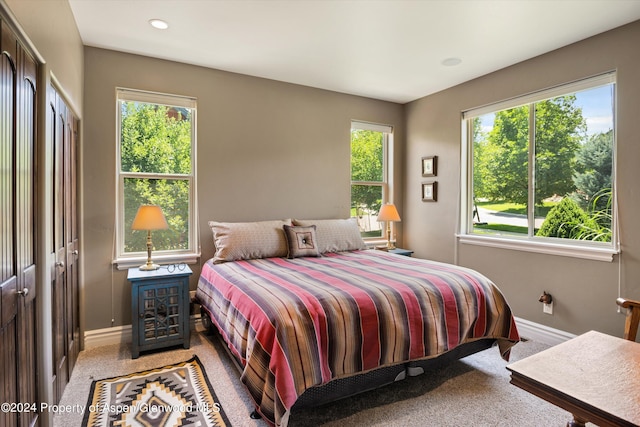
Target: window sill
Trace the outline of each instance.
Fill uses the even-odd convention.
[[[196,264],[200,257],[201,253],[185,253],[181,254],[157,255],[152,255],[153,262],[162,265],[179,263],[192,264]],[[125,270],[134,267],[138,267],[141,265],[146,263],[147,259],[146,254],[145,256],[120,258],[116,259],[112,262],[118,270]]]
[[[567,244],[546,242],[535,240],[525,239],[521,240],[482,236],[470,235],[462,235],[458,234],[457,237],[459,242],[463,244],[467,244],[505,249],[522,251],[561,256],[565,256],[600,261],[609,262],[613,262],[613,256],[621,252],[611,247],[599,247],[575,244],[571,245]]]

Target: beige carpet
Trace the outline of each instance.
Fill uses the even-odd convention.
[[[570,417],[568,413],[509,384],[509,373],[504,367],[508,364],[499,357],[498,351],[495,347],[459,361],[437,372],[414,377],[380,389],[315,409],[292,415],[289,425],[293,427],[313,426],[342,427],[378,426],[382,427],[433,426],[458,426],[462,425],[483,426],[564,426]],[[191,348],[187,350],[181,348],[152,353],[143,353],[139,359],[131,360],[129,345],[111,345],[82,351],[60,404],[67,405],[85,405],[92,380],[131,373],[187,359],[194,354],[198,355],[221,404],[233,427],[267,426],[266,421],[249,419],[249,414],[253,409],[250,399],[239,380],[239,376],[218,339],[196,331],[191,337]],[[512,351],[511,361],[516,361],[547,347],[537,343],[529,341],[517,344]],[[55,414],[54,427],[80,426],[83,414],[73,412],[68,414]]]
[[[161,366],[186,360],[196,354],[204,367],[212,387],[232,426],[237,427],[268,426],[264,421],[250,419],[249,415],[253,408],[250,398],[239,380],[238,372],[229,360],[227,354],[217,338],[209,337],[199,332],[191,331],[191,349],[184,349],[180,346],[165,351],[151,352],[143,352],[138,359],[131,359],[130,344],[114,345],[94,348],[81,352],[69,383],[66,388],[60,403],[64,405],[86,405],[92,381],[155,368]],[[64,414],[54,414],[54,427],[76,427],[81,425],[82,413],[73,412]]]

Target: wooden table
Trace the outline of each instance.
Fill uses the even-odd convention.
[[[511,373],[511,383],[572,413],[574,419],[567,424],[568,427],[584,426],[587,421],[600,426],[640,426],[640,344],[594,331],[590,331],[573,339],[506,366]]]

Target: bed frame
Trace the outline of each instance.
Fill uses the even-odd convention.
[[[291,409],[291,415],[303,409],[316,407],[368,391],[379,388],[404,379],[408,376],[416,376],[425,372],[439,369],[455,361],[493,346],[496,341],[495,339],[482,339],[461,345],[446,353],[431,359],[406,362],[391,366],[380,368],[352,376],[333,380],[325,384],[307,389],[297,400]],[[214,325],[207,310],[201,305],[201,320],[208,333],[218,336],[236,368],[241,373],[243,368],[239,360],[231,352],[228,346]],[[260,414],[254,410],[250,416],[255,419],[261,418]]]

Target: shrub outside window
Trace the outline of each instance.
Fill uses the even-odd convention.
[[[155,260],[168,262],[196,260],[198,246],[197,241],[195,198],[195,129],[196,101],[192,98],[152,93],[126,89],[117,89],[117,116],[118,120],[117,143],[117,184],[118,188],[117,209],[117,248],[116,259],[120,267],[127,267],[126,258],[130,260],[144,258],[146,253],[146,232],[130,229],[139,206],[143,204],[160,205],[169,226],[168,230],[157,230],[152,232]]]
[[[502,244],[510,248],[556,253],[560,246],[562,254],[607,259],[618,250],[615,225],[615,73],[599,76],[463,113],[464,144],[463,163],[470,166],[463,173],[464,187],[461,216],[461,237],[464,242],[482,244]]]

